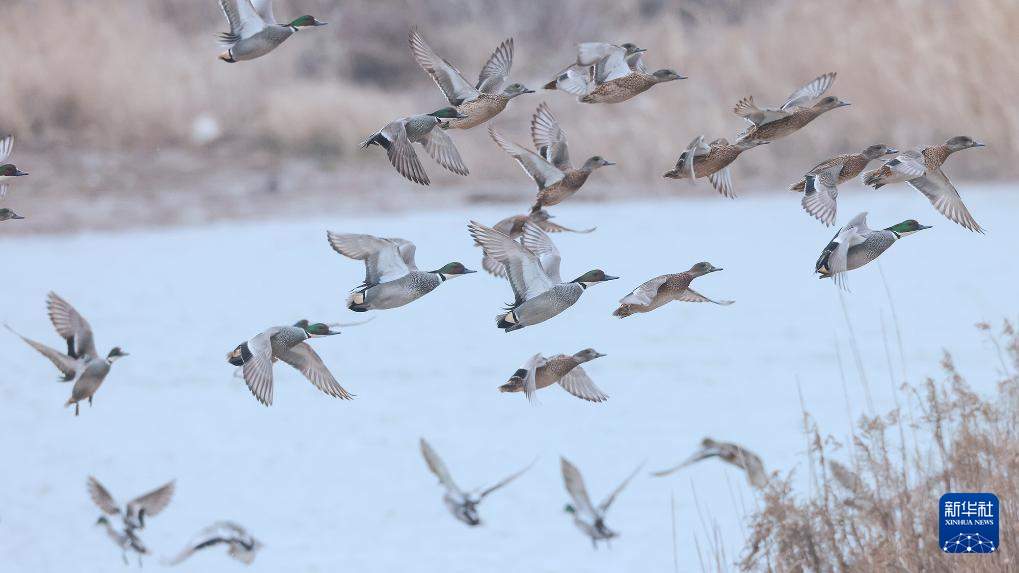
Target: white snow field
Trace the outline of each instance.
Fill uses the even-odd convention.
[[[681,570],[700,571],[694,540],[707,552],[709,529],[717,524],[731,561],[737,560],[754,494],[738,470],[710,460],[663,479],[647,475],[689,456],[704,435],[743,444],[760,454],[769,470],[793,471],[807,485],[799,393],[824,430],[841,437],[866,406],[837,289],[811,275],[817,255],[834,233],[804,214],[792,192],[727,201],[700,187],[687,198],[611,204],[566,204],[554,209],[558,222],[579,228],[598,225],[591,235],[557,235],[567,281],[596,266],[622,279],[590,288],[577,305],[549,322],[505,335],[493,319],[511,295],[507,284],[481,272],[452,280],[408,307],[377,313],[375,321],[311,343],[344,386],[358,397],[348,402],[325,396],[286,365],[276,365],[276,405],[260,406],[224,359],[228,351],[265,327],[299,320],[350,321],[367,317],[344,309],[344,298],[363,278],[363,265],[335,254],[325,240],[326,229],[403,237],[416,242],[419,266],[433,270],[454,259],[480,269],[480,250],[473,247],[465,226],[471,217],[490,225],[513,210],[486,206],[417,214],[331,217],[317,220],[234,223],[199,228],[0,240],[3,265],[1,319],[28,337],[61,348],[45,314],[44,297],[52,288],[91,321],[101,353],[118,344],[131,355],[116,363],[92,406],[76,417],[62,406],[70,391],[43,357],[6,331],[0,332],[0,426],[5,460],[0,498],[0,553],[4,571],[108,572],[122,569],[119,552],[94,523],[99,513],[86,494],[86,477],[94,474],[122,501],[176,478],[177,493],[166,511],[150,520],[142,538],[153,550],[144,567],[162,569],[158,558],[174,554],[197,530],[219,519],[235,519],[266,544],[250,568],[229,559],[219,547],[179,565],[181,571],[333,572],[672,571],[669,495],[676,495]],[[939,216],[921,195],[903,186],[867,192],[849,185],[840,200],[840,222],[867,208],[874,229],[912,218],[935,227],[901,240],[875,264],[850,273],[846,303],[877,411],[893,407],[884,335],[892,354],[894,384],[936,375],[943,347],[953,351],[958,367],[981,393],[993,390],[998,358],[972,324],[1016,316],[1019,194],[1009,186],[958,186],[987,236],[971,233]],[[584,367],[611,399],[602,405],[583,402],[554,387],[539,392],[540,405],[495,390],[533,353],[573,353],[587,346],[608,354]],[[610,510],[608,524],[622,536],[595,552],[562,509],[567,499],[558,469],[561,454],[579,466],[596,503],[641,461],[647,465]],[[736,299],[733,306],[679,303],[622,320],[610,316],[618,299],[649,277],[685,269],[704,259],[726,270],[697,280],[693,287],[710,297]],[[442,490],[417,451],[419,437],[427,436],[463,488],[489,485],[537,458],[535,468],[481,504],[482,526],[471,529],[452,518],[441,503]],[[895,307],[905,351],[902,365],[882,270]],[[846,402],[836,348],[845,366]]]

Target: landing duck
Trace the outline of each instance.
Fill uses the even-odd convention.
[[[514,294],[514,302],[507,307],[508,312],[496,316],[497,327],[510,332],[543,322],[559,314],[576,303],[588,287],[619,278],[605,274],[601,269],[592,270],[569,282],[563,282],[560,276],[560,256],[558,250],[545,232],[532,222],[525,222],[520,243],[506,235],[472,220],[468,226],[470,234],[483,249],[485,256],[493,258],[503,265]]]
[[[687,78],[670,69],[660,69],[652,73],[643,62],[642,54],[647,51],[632,44],[617,45],[598,42],[578,44],[576,63],[571,65],[543,87],[547,89],[558,89],[577,96],[579,102],[592,104],[601,103],[611,104],[627,101],[659,84]]]
[[[647,281],[639,286],[626,296],[620,300],[620,306],[613,312],[613,316],[624,318],[637,313],[645,313],[650,312],[672,301],[695,302],[708,302],[720,305],[730,305],[735,302],[731,300],[715,300],[707,297],[690,288],[692,281],[701,276],[723,270],[714,266],[708,262],[699,262],[686,271],[681,273],[662,275]]]
[[[476,272],[467,268],[459,262],[451,262],[436,270],[427,272],[418,270],[415,260],[416,247],[412,242],[398,238],[381,238],[365,234],[347,234],[328,231],[327,237],[332,249],[347,258],[365,261],[366,271],[364,282],[352,292],[347,301],[347,307],[356,312],[397,308],[410,303],[427,294],[449,279]]]
[[[500,392],[524,392],[529,401],[533,401],[536,390],[558,383],[565,391],[583,400],[599,403],[608,400],[608,395],[598,388],[580,365],[606,355],[588,348],[571,355],[559,354],[547,358],[539,353],[530,358],[523,367],[515,371],[506,384],[499,387]]]
[[[273,13],[272,0],[219,0],[220,7],[228,22],[230,30],[219,35],[220,42],[228,49],[217,58],[229,63],[256,59],[267,54],[279,46],[287,39],[302,28],[323,26],[328,23],[317,20],[314,16],[303,15],[285,24],[278,23]]]
[[[537,153],[509,141],[490,125],[489,134],[499,147],[512,156],[537,186],[538,192],[532,211],[539,211],[545,207],[558,204],[570,197],[582,187],[592,172],[602,167],[615,164],[597,155],[587,159],[581,167],[575,169],[570,161],[566,135],[547,105],[543,103],[538,108],[532,119],[531,128],[532,138]]]
[[[67,347],[66,354],[23,336],[7,325],[5,327],[52,362],[61,373],[60,382],[74,382],[71,395],[64,407],[75,405],[75,416],[79,415],[79,402],[87,399],[91,407],[94,395],[102,384],[115,361],[129,354],[116,347],[112,348],[105,358],[100,357],[96,349],[91,326],[75,308],[55,293],[51,292],[47,295],[47,311],[55,330],[65,340]]]
[[[819,274],[819,278],[832,278],[839,287],[845,288],[845,272],[862,267],[877,258],[899,239],[930,227],[911,219],[881,230],[871,230],[866,223],[867,213],[863,212],[852,219],[846,226],[841,229],[823,250],[815,266],[815,272]]]
[[[465,492],[459,488],[453,480],[445,464],[428,442],[422,437],[420,443],[421,452],[429,469],[439,480],[445,490],[443,501],[450,513],[458,520],[472,527],[482,524],[477,508],[479,504],[485,497],[510,483],[531,468],[534,462],[521,470],[505,478],[499,482],[481,491],[476,496],[471,492]]]
[[[768,478],[760,457],[741,446],[733,443],[716,441],[709,437],[705,437],[702,441],[700,448],[688,458],[679,464],[670,468],[655,472],[651,475],[658,477],[667,476],[681,469],[706,459],[716,457],[745,471],[749,484],[758,489],[763,489],[767,483]]]
[[[12,153],[13,149],[14,139],[13,135],[8,135],[0,139],[0,200],[5,197],[14,178],[28,175],[28,173],[20,170],[13,163],[6,163]],[[9,218],[22,218],[14,216]],[[0,220],[7,220],[1,218]]]
[[[971,231],[982,233],[986,232],[973,218],[955,187],[942,170],[942,166],[953,153],[967,149],[986,146],[968,136],[956,136],[949,139],[943,144],[916,148],[902,153],[887,162],[879,168],[863,174],[863,182],[876,189],[892,183],[905,182],[928,198],[932,205],[945,217]]]
[[[274,326],[263,331],[239,345],[226,356],[230,364],[241,367],[244,380],[254,397],[265,406],[272,406],[274,396],[273,364],[280,359],[302,373],[314,386],[325,394],[345,400],[353,399],[353,395],[349,393],[338,383],[321,358],[306,341],[310,339],[340,334],[321,322],[299,326]]]
[[[258,551],[262,548],[263,544],[246,531],[242,526],[230,521],[219,521],[203,529],[174,557],[163,562],[167,565],[178,565],[196,553],[208,548],[218,546],[227,546],[227,555],[249,566],[253,562]]]
[[[418,184],[429,185],[430,181],[420,161],[412,144],[419,143],[432,158],[444,168],[458,175],[468,175],[469,172],[450,136],[441,128],[436,129],[447,120],[467,117],[452,107],[446,107],[431,113],[401,118],[393,121],[363,141],[359,146],[363,149],[375,144],[385,149],[390,162],[401,175]]]
[[[514,45],[512,38],[505,40],[495,51],[481,70],[476,84],[472,86],[458,69],[435,53],[416,29],[412,29],[409,38],[411,52],[420,67],[429,74],[452,106],[464,117],[453,119],[443,124],[443,128],[468,129],[486,122],[504,110],[511,99],[534,91],[519,83],[513,83],[502,89],[509,75],[513,60]]]
[[[591,503],[586,486],[579,470],[565,458],[561,458],[561,470],[566,489],[573,503],[566,505],[564,509],[573,517],[574,524],[589,537],[594,548],[597,549],[599,540],[608,542],[619,534],[608,528],[605,523],[605,514],[617,497],[639,471],[641,466],[637,467],[619,486],[596,507]]]
[[[868,147],[859,153],[837,155],[816,165],[805,174],[803,179],[790,186],[790,190],[805,193],[801,203],[806,212],[827,226],[831,226],[835,221],[837,213],[837,186],[853,179],[863,171],[871,161],[890,154],[897,154],[899,150],[884,144],[876,144]]]
[[[743,118],[751,125],[738,137],[737,141],[750,140],[774,141],[794,133],[828,111],[851,104],[833,96],[821,98],[834,82],[837,73],[832,72],[818,76],[793,92],[782,105],[776,108],[768,107],[759,107],[754,103],[753,96],[748,96],[739,101],[734,108],[734,113]]]
[[[724,197],[732,199],[736,197],[729,167],[744,151],[769,142],[760,140],[743,140],[731,145],[725,138],[716,139],[709,144],[704,143],[704,136],[700,135],[691,142],[677,160],[675,167],[663,174],[663,178],[678,179],[687,179],[692,185],[697,178],[707,177],[713,188]]]

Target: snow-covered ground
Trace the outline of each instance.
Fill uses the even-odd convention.
[[[276,405],[260,406],[223,358],[234,346],[267,326],[298,320],[350,321],[365,318],[344,308],[346,293],[362,279],[363,266],[333,253],[325,239],[325,229],[404,237],[416,242],[420,267],[433,270],[454,259],[478,269],[480,255],[464,228],[470,217],[491,224],[510,212],[489,206],[443,212],[222,225],[161,231],[2,240],[2,320],[34,339],[61,347],[45,315],[44,296],[52,288],[90,319],[101,353],[118,344],[132,355],[115,364],[94,405],[76,418],[62,406],[69,393],[46,360],[9,333],[0,332],[0,423],[5,461],[0,498],[0,553],[5,571],[109,571],[121,568],[119,553],[94,522],[99,513],[86,494],[85,479],[94,474],[122,501],[176,477],[177,493],[165,512],[151,520],[142,537],[155,552],[145,567],[159,567],[158,557],[174,553],[195,531],[217,519],[236,519],[266,544],[250,571],[672,571],[669,498],[676,497],[679,556],[683,570],[699,570],[694,538],[707,547],[693,492],[707,523],[716,522],[733,558],[743,543],[742,515],[754,508],[754,494],[737,470],[711,460],[664,479],[640,474],[610,509],[608,524],[622,533],[609,549],[594,551],[565,513],[558,458],[565,455],[581,469],[596,503],[639,463],[658,470],[687,456],[705,435],[744,444],[761,455],[768,469],[805,471],[799,393],[824,430],[841,435],[867,404],[852,358],[839,295],[831,283],[811,276],[817,254],[834,233],[802,214],[795,194],[724,201],[700,187],[697,199],[559,206],[557,222],[577,227],[599,226],[593,235],[556,235],[568,279],[597,266],[622,279],[590,289],[575,307],[547,323],[504,335],[492,319],[510,295],[508,285],[482,273],[455,279],[408,307],[379,313],[373,322],[312,343],[345,387],[359,396],[352,403],[328,398],[288,367],[276,366]],[[962,186],[968,205],[989,234],[972,234],[940,217],[918,193],[900,186],[875,193],[851,188],[841,198],[841,222],[867,207],[875,229],[912,217],[935,228],[901,240],[876,264],[851,273],[845,298],[877,410],[892,406],[883,332],[889,338],[896,384],[902,372],[883,271],[897,312],[909,378],[937,375],[940,352],[947,346],[978,391],[990,391],[997,360],[972,324],[1016,315],[1019,194],[1012,188]],[[611,399],[605,404],[587,404],[554,387],[543,391],[539,407],[495,389],[533,353],[571,353],[589,346],[607,354],[585,368]],[[731,307],[674,303],[656,312],[619,321],[610,315],[618,298],[651,276],[685,269],[703,259],[726,269],[694,283],[704,295],[737,300]],[[441,503],[441,489],[417,452],[419,436],[427,436],[463,487],[486,486],[538,458],[535,468],[481,505],[484,526],[472,529],[452,519]],[[215,549],[179,566],[182,571],[243,570]],[[845,366],[849,404],[845,401],[836,348]]]

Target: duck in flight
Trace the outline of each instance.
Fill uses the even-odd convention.
[[[219,35],[220,42],[228,49],[217,58],[229,63],[256,59],[267,54],[279,46],[287,39],[302,28],[323,26],[328,23],[317,20],[314,16],[303,15],[285,24],[278,23],[273,13],[272,0],[219,0],[220,7],[229,24],[230,30]]]

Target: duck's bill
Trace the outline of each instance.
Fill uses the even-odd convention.
[[[612,276],[606,275],[603,280],[604,281],[616,280],[620,278],[621,277],[616,276]]]
[[[929,229],[933,227],[934,226],[921,225],[923,224],[919,225],[918,224],[918,229],[921,230]]]
[[[478,272],[476,270],[468,269],[464,269],[464,274],[470,274]]]
[[[885,154],[895,154],[899,153],[899,150],[896,148],[894,148],[888,147]]]
[[[609,166],[616,165],[616,163],[611,161],[605,161],[604,164],[605,166]]]
[[[838,107],[850,106],[851,104],[850,102],[842,101],[840,101]]]
[[[535,90],[527,88],[526,87],[523,91],[523,93],[535,93]]]
[[[315,26],[315,27],[328,25],[328,22],[325,22],[317,21],[312,25]]]
[[[20,219],[24,219],[25,217],[15,214],[10,218],[17,220]]]
[[[982,147],[986,146],[986,144],[981,142],[975,141],[974,140],[973,146],[976,147]]]
[[[712,267],[711,272],[723,271],[725,269],[723,268]]]
[[[14,175],[15,176],[25,176],[29,175],[29,173],[18,170],[17,170]]]

